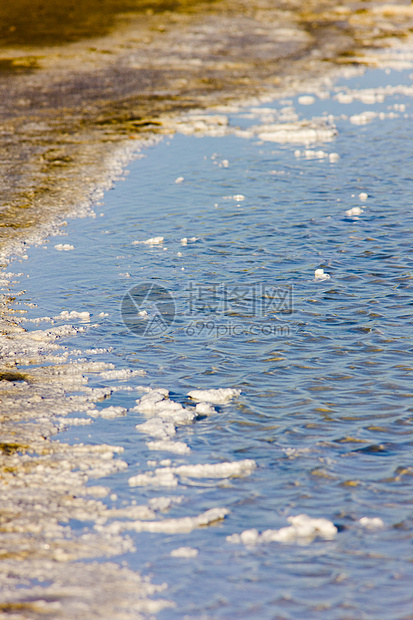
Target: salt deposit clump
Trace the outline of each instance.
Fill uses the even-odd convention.
[[[207,526],[223,519],[229,514],[229,510],[222,507],[217,507],[206,511],[195,517],[187,517],[172,519],[167,519],[156,521],[139,521],[127,522],[115,521],[108,525],[95,525],[95,530],[111,534],[118,534],[123,531],[128,530],[132,530],[136,532],[167,533],[172,534],[192,532],[194,529]]]
[[[173,453],[183,455],[190,453],[191,449],[186,443],[179,441],[174,441],[162,439],[145,443],[150,450],[159,451],[164,451]]]
[[[215,413],[216,413],[216,411],[213,406],[209,403],[205,402],[201,402],[196,404],[195,410],[197,414],[206,415],[211,415]]]
[[[224,479],[234,477],[241,477],[250,475],[256,469],[256,463],[251,458],[240,461],[219,463],[215,464],[206,464],[184,465],[176,467],[170,467],[158,468],[153,472],[148,472],[131,477],[129,480],[129,486],[155,486],[176,487],[178,484],[178,477],[201,479],[207,478],[218,479]]]
[[[359,207],[353,207],[345,212],[348,217],[356,217],[360,215],[363,211],[364,210]]]
[[[330,279],[330,275],[324,272],[324,271],[325,270],[320,268],[315,270],[315,280],[321,281],[324,280]]]
[[[288,517],[288,521],[292,525],[276,530],[267,530],[260,534],[256,529],[246,530],[240,534],[235,534],[227,536],[226,540],[231,543],[240,543],[246,545],[254,545],[260,543],[278,542],[289,543],[293,542],[303,544],[308,543],[318,537],[328,540],[333,539],[337,533],[337,529],[332,522],[323,518],[314,519],[304,514]]]
[[[368,196],[368,194],[364,192],[361,192],[359,195],[360,200],[364,201],[367,200]]]
[[[134,240],[133,245],[143,244],[150,245],[155,245],[162,244],[164,240],[164,236],[157,236],[148,239],[144,241],[135,241]]]
[[[360,526],[361,525],[369,529],[373,529],[380,528],[384,527],[384,523],[381,518],[376,517],[372,518],[367,517],[363,517],[359,519]]]
[[[179,548],[172,550],[170,554],[172,558],[173,557],[179,558],[183,558],[187,559],[196,557],[199,553],[197,549],[189,547],[179,547]]]
[[[198,239],[197,237],[193,237],[189,238],[185,237],[181,239],[181,245],[184,246],[185,246],[189,243],[193,243],[197,241]]]
[[[237,389],[225,388],[218,388],[220,389],[200,390],[194,390],[190,391],[187,395],[191,398],[195,400],[201,401],[205,401],[208,403],[220,404],[224,404],[228,402],[233,398],[240,395],[241,390]]]
[[[308,144],[326,141],[330,141],[338,134],[335,126],[328,124],[323,120],[314,119],[311,121],[299,121],[288,123],[281,123],[269,125],[264,125],[254,128],[257,132],[260,139],[264,141],[277,142],[283,144],[291,143],[304,144]]]
[[[74,246],[69,244],[57,244],[53,247],[57,250],[60,251],[69,251],[74,250]]]
[[[314,103],[315,102],[315,98],[313,96],[309,95],[305,95],[298,97],[298,103],[301,105],[310,105]]]
[[[145,376],[147,372],[142,369],[138,370],[123,369],[121,370],[108,370],[100,373],[101,377],[106,380],[122,380],[120,381],[128,380],[136,376]]]
[[[70,320],[77,319],[86,320],[86,321],[90,320],[90,313],[88,312],[67,311],[63,311],[58,315],[52,318],[57,319],[61,319]]]

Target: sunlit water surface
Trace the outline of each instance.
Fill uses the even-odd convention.
[[[160,613],[158,618],[411,618],[413,613],[412,512],[413,485],[412,448],[413,417],[411,324],[412,318],[412,99],[405,93],[393,94],[382,101],[341,103],[334,97],[337,93],[389,84],[411,85],[409,71],[387,73],[377,70],[337,85],[328,98],[303,106],[297,99],[265,105],[278,110],[292,105],[301,119],[333,114],[338,133],[332,141],[310,145],[283,144],[233,135],[219,137],[177,135],[146,151],[96,210],[97,218],[69,221],[67,235],[29,251],[24,301],[38,304],[26,317],[54,316],[65,310],[91,313],[91,326],[65,343],[75,349],[103,348],[108,351],[88,358],[113,363],[117,368],[144,369],[147,374],[122,383],[91,376],[89,385],[163,386],[178,403],[187,404],[190,389],[239,388],[242,394],[227,404],[216,406],[217,413],[179,427],[175,439],[187,443],[192,452],[184,456],[148,450],[147,437],[134,429],[146,416],[131,410],[140,391],[118,391],[98,406],[119,405],[130,409],[125,417],[95,421],[92,426],[74,428],[58,436],[62,440],[123,445],[129,469],[102,481],[117,495],[108,504],[145,503],[157,496],[184,497],[164,517],[192,516],[219,505],[231,510],[224,522],[186,534],[132,534],[138,551],[120,558],[158,583],[168,583],[167,597],[177,605]],[[152,282],[167,289],[176,301],[177,315],[167,333],[150,338],[130,333],[120,315],[121,299],[132,286]],[[176,488],[129,487],[129,477],[155,468],[165,458],[175,465],[254,459],[258,467],[248,477],[181,480]],[[246,546],[225,541],[227,536],[253,527],[260,531],[287,526],[287,516],[302,514],[329,519],[339,528],[333,540],[317,539],[306,545],[274,543]],[[265,121],[265,114],[244,112],[230,116],[230,126],[244,128]],[[356,125],[348,118],[370,110],[387,116]],[[171,558],[171,550],[184,546],[199,550],[195,558]],[[364,516],[381,518],[385,527],[366,530],[358,521]],[[340,155],[320,158],[295,153],[309,148]],[[132,244],[163,235],[163,244]],[[321,267],[331,278],[317,281],[313,272]],[[54,244],[72,244],[75,250],[57,252]],[[363,210],[358,217],[345,215],[354,206]]]

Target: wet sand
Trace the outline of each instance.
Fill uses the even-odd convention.
[[[39,10],[36,3],[16,2],[12,8],[0,8],[1,173],[0,190],[0,258],[5,268],[13,254],[24,255],[25,244],[37,242],[72,214],[87,213],[90,203],[121,171],[142,141],[151,141],[158,134],[172,134],[177,116],[193,109],[209,109],[299,90],[344,66],[375,62],[371,49],[387,46],[393,37],[404,37],[413,26],[413,12],[411,4],[386,5],[372,2],[315,3],[234,2],[230,0],[200,3],[108,2],[106,12],[96,13],[97,3],[90,2],[80,15],[61,2],[54,15]],[[113,556],[131,547],[126,536],[78,535],[62,524],[70,519],[97,522],[115,517],[153,519],[155,515],[147,506],[126,507],[123,515],[108,509],[101,500],[110,491],[100,485],[85,487],[89,481],[125,467],[116,446],[84,446],[77,449],[50,439],[64,426],[68,413],[93,411],[94,403],[106,396],[89,390],[86,375],[103,370],[99,363],[68,363],[67,351],[58,342],[68,334],[54,330],[27,333],[19,322],[20,309],[8,292],[8,276],[4,276],[4,293],[1,299],[2,332],[0,469],[1,499],[0,612],[17,618],[38,617],[46,613],[59,617],[103,617],[136,618],[158,610],[169,603],[150,599],[160,589],[142,581],[137,574],[110,563],[82,563],[78,560]]]

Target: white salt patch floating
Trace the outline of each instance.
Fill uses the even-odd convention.
[[[217,115],[197,114],[192,114],[190,113],[174,119],[170,119],[168,124],[170,124],[172,130],[186,135],[195,135],[200,137],[204,136],[219,137],[224,136],[230,133],[228,117],[225,115],[215,114]]]
[[[316,269],[315,272],[315,280],[325,280],[330,279],[330,275],[326,273],[325,273],[323,269]]]
[[[324,159],[329,157],[329,154],[327,152],[320,150],[315,151],[313,150],[307,150],[309,149],[301,151],[297,149],[294,153],[295,157],[299,158],[301,156],[306,158],[307,159]]]
[[[335,162],[339,160],[340,158],[339,154],[334,152],[329,154],[329,161],[331,162]]]
[[[60,337],[72,336],[85,330],[81,327],[75,328],[69,325],[62,325],[62,326],[50,328],[49,330],[34,330],[34,331],[25,333],[24,337],[32,339],[32,340],[48,342],[55,340]]]
[[[180,252],[178,252],[177,255],[178,257],[182,257],[184,255]],[[184,243],[183,245],[185,245]]]
[[[137,406],[133,409],[143,414],[154,416],[152,420],[162,420],[167,421],[175,425],[191,423],[196,416],[195,411],[184,408],[181,404],[168,399],[168,391],[163,388],[158,390],[152,390],[144,395],[141,399],[137,399]],[[138,425],[136,428],[140,430],[148,428],[148,426]],[[153,436],[164,438],[164,436],[158,434]],[[147,433],[147,430],[142,431]]]
[[[144,376],[148,373],[142,369],[138,370],[122,369],[124,370],[112,370],[101,372],[100,375],[103,379],[108,380],[128,380],[136,376]]]
[[[350,217],[359,216],[363,211],[364,210],[359,207],[353,207],[345,212],[348,217]]]
[[[151,509],[155,511],[165,511],[169,509],[173,504],[181,504],[184,500],[184,496],[175,496],[171,497],[159,497],[151,498],[148,503]]]
[[[156,469],[154,472],[148,472],[131,477],[129,480],[129,486],[157,486],[176,487],[178,484],[178,477],[202,479],[204,478],[223,479],[234,477],[249,476],[256,467],[255,461],[248,459],[240,461],[212,464],[183,465],[176,467],[165,467]]]
[[[196,557],[198,554],[198,549],[193,548],[189,547],[181,547],[171,551],[170,555],[172,556],[170,557],[183,558],[188,559]]]
[[[251,474],[256,468],[256,464],[254,460],[250,459],[246,459],[241,461],[219,463],[215,464],[184,465],[170,469],[172,472],[180,476],[195,478],[227,478],[235,476],[246,476]]]
[[[90,319],[90,313],[88,312],[81,312],[73,311],[69,312],[67,311],[63,311],[58,315],[52,318],[57,319],[63,319],[68,320],[79,319],[89,321]]]
[[[355,125],[365,125],[371,122],[379,115],[375,112],[371,111],[366,111],[366,112],[359,114],[354,115],[349,118],[350,122]]]
[[[352,94],[348,93],[343,93],[339,92],[335,97],[336,100],[340,103],[345,104],[349,104],[353,102],[354,100],[354,98]]]
[[[109,314],[104,312],[102,312],[98,314],[99,319],[100,318],[104,318],[109,316]]]
[[[253,129],[258,132],[258,136],[261,140],[280,143],[284,144],[289,143],[294,143],[309,144],[317,142],[331,141],[337,134],[337,128],[332,124],[328,124],[323,120],[314,120],[310,121],[301,121],[259,126]]]
[[[164,240],[164,237],[162,236],[158,236],[156,237],[150,238],[144,241],[135,241],[134,240],[133,245],[144,244],[149,245],[153,245],[162,244]]]
[[[258,543],[279,542],[287,543],[294,542],[303,544],[310,542],[318,537],[330,540],[334,538],[337,533],[337,529],[333,523],[324,518],[314,519],[302,513],[301,515],[288,517],[288,521],[292,525],[276,530],[266,530],[261,534],[255,529],[246,530],[240,534],[234,534],[225,538],[229,543],[241,543],[247,545],[254,545]]]
[[[195,410],[197,414],[210,415],[215,414],[216,412],[215,408],[209,403],[205,402],[201,402],[196,404]]]
[[[201,401],[205,401],[208,403],[220,404],[224,404],[228,402],[233,398],[241,394],[241,390],[237,389],[225,388],[218,388],[220,389],[200,390],[194,390],[190,391],[187,395],[191,398],[195,400]]]
[[[141,424],[134,426],[138,431],[156,438],[163,440],[168,440],[176,434],[176,430],[175,425],[171,422],[167,422],[161,419],[157,418],[153,418]]]
[[[182,176],[178,176],[180,177],[176,178],[174,182],[177,184],[179,184],[183,182],[184,181],[184,177]]]
[[[92,415],[92,417],[100,417],[106,419],[113,419],[119,417],[125,416],[128,410],[119,406],[110,406],[99,410],[96,409],[88,412],[89,415]]]
[[[384,523],[381,518],[376,517],[372,518],[367,517],[363,517],[359,519],[360,526],[361,525],[369,529],[373,529],[380,528],[384,527]]]
[[[173,473],[170,468],[166,468],[162,469],[158,469],[154,472],[149,472],[130,477],[128,482],[131,487],[139,486],[170,487],[172,488],[178,486],[178,479]]]
[[[195,237],[187,238],[185,237],[181,239],[181,244],[182,246],[186,246],[188,243],[192,243],[196,242],[199,238]],[[178,255],[183,255],[179,253],[178,253]]]
[[[147,393],[139,399],[136,400],[138,407],[135,408],[140,412],[145,413],[156,413],[156,404],[166,399],[169,395],[169,391],[164,388],[155,389],[151,388],[144,388],[138,387],[138,388],[146,391]]]
[[[186,443],[178,441],[162,440],[146,442],[147,447],[151,450],[158,451],[164,451],[182,455],[190,453],[191,449]]]
[[[364,192],[361,192],[359,195],[359,199],[363,201],[367,200],[368,196],[368,194]]]
[[[245,200],[245,196],[240,194],[237,194],[232,196],[233,200],[237,201],[235,202],[240,202]]]
[[[58,244],[54,246],[55,249],[59,251],[67,251],[74,250],[74,246],[69,244]]]
[[[312,96],[308,95],[305,95],[298,97],[298,103],[301,105],[310,105],[314,103],[315,102],[315,98]]]
[[[172,534],[181,533],[188,533],[199,527],[204,527],[223,519],[229,514],[229,510],[222,507],[218,507],[209,510],[195,517],[186,517],[174,519],[165,519],[157,521],[114,522],[107,526],[103,525],[95,525],[95,530],[113,534],[118,534],[123,531],[128,530],[133,530],[137,532],[166,533]]]

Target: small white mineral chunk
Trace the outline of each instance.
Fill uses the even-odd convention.
[[[348,217],[350,217],[359,216],[363,211],[364,210],[359,207],[353,207],[345,212]]]
[[[315,270],[315,280],[319,280],[320,281],[330,279],[330,275],[326,273],[325,273],[323,269],[320,268]]]

